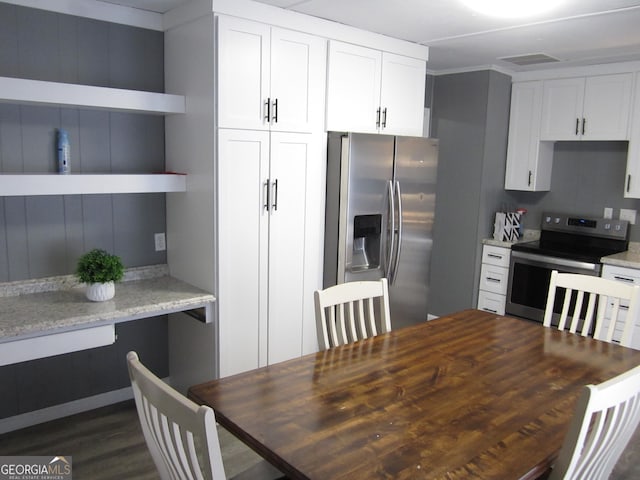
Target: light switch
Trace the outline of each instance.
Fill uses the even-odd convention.
[[[632,209],[620,209],[620,217],[619,215],[620,220],[625,220],[629,221],[630,224],[635,225],[636,221],[636,210]]]

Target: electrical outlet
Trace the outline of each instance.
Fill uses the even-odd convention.
[[[155,251],[162,251],[166,250],[166,242],[165,233],[158,233],[154,234],[155,247]]]
[[[604,210],[603,218],[608,219],[612,219],[613,217],[613,208],[609,207],[605,207]]]
[[[636,221],[636,210],[632,209],[620,209],[620,214],[619,216],[620,220],[625,220],[629,221],[630,224],[635,225]]]

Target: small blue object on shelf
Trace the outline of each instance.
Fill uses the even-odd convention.
[[[57,153],[58,169],[58,173],[62,174],[66,174],[70,173],[70,147],[68,134],[66,130],[62,129],[58,129],[57,136]]]

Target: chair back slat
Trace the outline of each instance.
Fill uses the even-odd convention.
[[[378,334],[378,323],[382,334],[391,330],[389,307],[387,279],[382,279],[378,281],[350,282],[341,284],[322,290],[315,291],[316,322],[319,346],[324,349],[353,342],[374,336]],[[338,330],[342,331],[343,335],[333,335],[332,332]]]
[[[583,336],[588,336],[593,332],[594,338],[610,342],[614,341],[614,335],[617,327],[622,326],[622,333],[619,343],[624,346],[631,346],[635,315],[640,301],[640,286],[626,284],[613,280],[599,277],[553,271],[551,275],[543,323],[545,327],[550,327],[555,316],[555,304],[558,289],[564,289],[564,295],[558,295],[562,302],[562,306],[558,319],[558,329],[563,330],[567,329],[572,333],[578,333]],[[623,302],[629,306],[626,315],[622,315],[622,308]],[[608,321],[608,327],[603,327]]]
[[[578,400],[575,413],[570,425],[557,461],[549,477],[550,480],[604,479],[609,477],[616,463],[626,447],[640,422],[640,366],[600,384],[585,386]]]

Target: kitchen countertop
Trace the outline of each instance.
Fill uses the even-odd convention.
[[[204,307],[207,322],[211,321],[211,304],[216,300],[213,295],[170,276],[166,265],[161,265],[127,270],[123,281],[116,284],[116,293],[114,299],[103,302],[93,302],[86,299],[83,286],[72,275],[16,282],[0,283],[0,343],[27,338],[102,325],[110,324]]]
[[[525,229],[523,233],[523,237],[515,242],[496,240],[492,238],[483,239],[482,243],[485,245],[489,245],[494,246],[505,248],[511,248],[512,244],[538,240],[540,237],[540,230],[535,230]]]
[[[612,265],[630,268],[640,269],[640,242],[630,242],[627,251],[607,256],[601,258],[601,262],[606,265]]]

